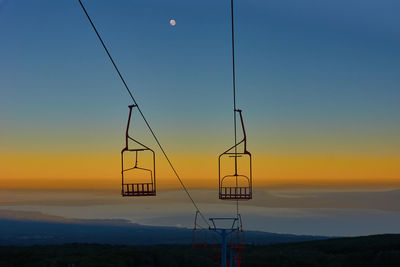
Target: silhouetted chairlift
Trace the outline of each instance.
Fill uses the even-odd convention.
[[[230,258],[230,262],[229,266],[241,267],[242,255],[240,251],[244,249],[245,241],[245,237],[243,229],[241,216],[242,215],[238,214],[238,227],[231,233],[230,238],[230,254],[231,252]]]
[[[221,261],[221,265],[224,266],[240,267],[241,263],[241,251],[244,247],[244,233],[243,231],[241,215],[237,213],[237,217],[224,217],[210,218],[211,224],[209,228],[219,239],[217,242],[221,244],[221,252],[219,260]]]
[[[129,131],[132,114],[132,109],[138,106],[135,105],[129,105],[129,116],[127,124],[126,133],[126,143],[125,147],[121,152],[121,159],[122,169],[121,173],[122,177],[122,188],[121,192],[122,196],[156,196],[155,171],[155,154],[153,150],[136,140],[129,136]],[[152,154],[152,164],[151,168],[144,168],[138,166],[138,158],[139,154],[144,152],[149,150]],[[137,183],[125,182],[126,178],[125,176],[127,172],[147,173],[146,177],[142,177],[148,180],[148,182]],[[126,152],[131,153],[135,153],[135,160],[131,168],[124,168],[124,157]],[[134,142],[141,147],[139,148],[129,148],[129,140]]]
[[[243,121],[242,112],[241,110],[234,110],[239,113],[243,134],[243,139],[230,148],[224,152],[219,156],[218,164],[219,172],[219,199],[226,200],[247,200],[252,199],[252,162],[251,153],[247,149],[247,144],[246,133]],[[230,158],[234,158],[234,171],[225,174],[222,168],[222,160],[229,160]],[[244,169],[247,169],[247,172],[243,172],[243,167],[239,171],[238,162],[238,158],[242,158],[241,163],[241,166],[245,165]],[[240,145],[243,144],[243,150],[244,151],[240,152]],[[243,160],[245,164],[242,164]]]
[[[231,237],[230,244],[231,242],[231,248],[233,249],[240,250],[244,248],[245,238],[243,229],[242,222],[241,214],[238,214],[238,227],[232,232]]]
[[[194,223],[194,227],[192,231],[192,243],[193,247],[200,248],[206,248],[207,246],[207,233],[208,229],[203,227],[197,223],[198,219],[199,211],[196,211],[196,213]]]

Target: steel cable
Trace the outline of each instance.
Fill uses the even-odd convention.
[[[176,177],[179,181],[182,187],[191,201],[195,208],[202,218],[207,225],[210,226],[208,222],[202,213],[186,187],[183,182],[173,165],[161,144],[150,125],[145,117],[133,95],[126,82],[119,70],[109,51],[103,41],[86,9],[83,4],[81,0],[78,0],[82,9],[83,10],[91,25],[102,45],[121,80],[138,110],[145,123],[152,135],[159,147],[174,173]]]
[[[233,0],[230,1],[231,13],[231,35],[232,57],[232,73],[233,95],[233,99],[234,129],[234,133],[235,155],[235,174],[236,176],[237,174],[238,163],[237,162],[237,139],[236,110],[237,112],[236,105],[236,81],[235,60],[235,52],[234,37],[235,39],[234,30],[234,4]],[[236,214],[238,218],[239,216],[239,200],[236,200]],[[238,186],[238,181],[237,175],[236,177],[236,186]]]

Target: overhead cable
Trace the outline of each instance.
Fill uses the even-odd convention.
[[[161,144],[147,120],[133,95],[121,73],[118,68],[110,53],[102,39],[86,9],[83,4],[81,0],[78,0],[82,9],[84,12],[91,25],[103,47],[107,54],[117,73],[127,91],[137,108],[146,125],[154,138],[159,147],[174,173],[179,182],[197,211],[200,215],[205,223],[209,226],[209,222],[207,221],[194,200],[190,194],[187,188],[183,182]]]

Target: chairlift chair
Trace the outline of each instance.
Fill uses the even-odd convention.
[[[237,213],[237,220],[238,218],[237,227],[231,232],[230,237],[230,257],[229,266],[232,267],[240,267],[241,265],[242,257],[241,250],[243,250],[245,243],[245,238],[242,223],[241,215]]]
[[[131,121],[132,113],[133,108],[137,107],[137,105],[129,105],[129,114],[126,131],[126,138],[125,136],[126,143],[124,147],[121,152],[121,161],[122,169],[121,173],[122,177],[122,188],[121,192],[122,196],[126,197],[131,196],[156,196],[155,171],[155,155],[154,151],[140,142],[132,138],[129,134],[129,130]],[[127,172],[131,173],[135,172],[138,173],[143,172],[145,177],[144,178],[149,182],[136,183],[126,182],[126,176]],[[152,163],[150,167],[146,168],[139,166],[138,161],[139,155],[140,155],[147,151],[151,152],[152,158]],[[135,159],[131,167],[126,168],[124,165],[124,159],[125,153],[134,153]],[[129,148],[129,140],[135,142],[140,148]]]
[[[206,248],[207,246],[207,233],[208,229],[206,228],[201,227],[201,225],[199,225],[197,221],[198,219],[199,211],[196,211],[196,213],[194,223],[194,227],[192,231],[192,243],[193,247],[198,248]]]
[[[218,160],[219,178],[219,199],[226,200],[247,200],[252,199],[252,158],[251,154],[247,149],[247,143],[246,134],[242,114],[242,110],[238,109],[234,111],[239,113],[243,134],[243,139],[227,150],[220,155]],[[234,159],[234,171],[227,173],[222,169],[223,163],[231,159]],[[239,158],[242,167],[244,165],[247,172],[238,166],[238,162]],[[243,150],[240,149],[240,145],[243,145]]]
[[[243,230],[241,214],[238,214],[238,226],[231,234],[231,249],[239,251],[240,250],[244,248],[245,240],[244,230]]]

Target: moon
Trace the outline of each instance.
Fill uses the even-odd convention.
[[[176,21],[173,19],[172,18],[169,22],[171,26],[175,26],[176,25]]]

